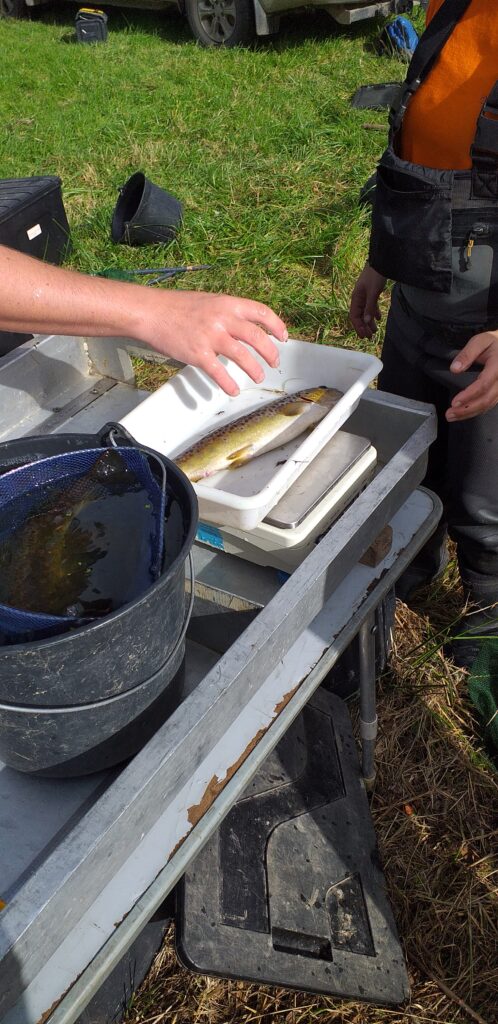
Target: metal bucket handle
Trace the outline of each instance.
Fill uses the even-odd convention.
[[[121,424],[110,424],[107,435],[112,446],[117,447],[126,440],[133,444],[137,449],[150,457],[154,458],[155,462],[161,467],[162,475],[162,483],[163,495],[165,491],[167,478],[165,467],[155,452],[135,441],[131,434],[123,428]],[[183,623],[179,636],[173,649],[169,654],[165,665],[174,658],[185,638],[193,608],[194,600],[195,576],[192,553],[190,549],[188,555],[188,559],[190,578],[190,596]],[[104,432],[108,429],[105,427]]]
[[[195,574],[193,562],[192,552],[189,550],[188,557],[190,580],[190,595],[188,604],[185,612],[184,621],[179,636],[173,649],[168,656],[166,664],[174,658],[185,638],[192,613],[195,597],[194,593],[195,583]]]

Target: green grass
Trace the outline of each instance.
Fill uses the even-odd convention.
[[[346,31],[338,29],[326,14],[311,14],[284,20],[281,34],[253,48],[220,52],[202,49],[190,38],[187,24],[177,15],[110,9],[108,44],[91,47],[73,44],[75,6],[63,3],[28,22],[0,22],[2,120],[0,151],[0,175],[60,174],[75,244],[71,265],[85,271],[108,266],[131,267],[188,261],[213,264],[212,270],[177,285],[246,294],[268,302],[286,318],[293,333],[320,341],[357,343],[348,337],[347,308],[351,284],[366,255],[367,220],[357,207],[357,192],[383,150],[384,134],[363,128],[365,122],[387,123],[385,113],[352,110],[348,100],[359,84],[402,78],[403,66],[399,61],[376,56],[371,45],[379,24]],[[179,240],[171,246],[132,250],[111,244],[108,229],[119,186],[137,169],[179,197],[185,205],[185,221]]]

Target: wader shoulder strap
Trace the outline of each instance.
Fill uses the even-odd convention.
[[[488,95],[477,120],[476,132],[471,150],[472,166],[472,197],[477,198],[489,198],[493,200],[498,200],[498,80]]]
[[[389,118],[391,129],[391,136],[399,130],[409,101],[427,76],[435,63],[443,47],[471,3],[471,0],[446,0],[431,20],[429,25],[422,35],[420,39],[408,68],[406,78],[397,101],[391,110]]]

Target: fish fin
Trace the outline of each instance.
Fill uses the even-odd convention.
[[[291,401],[284,406],[278,411],[282,414],[289,417],[293,417],[297,416],[306,411],[309,406],[309,403],[302,401],[297,401],[291,402]]]
[[[249,444],[227,455],[227,459],[230,463],[240,465],[249,460],[254,454],[254,445]]]

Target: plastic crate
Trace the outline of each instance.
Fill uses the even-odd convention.
[[[61,264],[69,253],[71,247],[69,226],[63,203],[60,178],[55,175],[14,179],[0,179],[0,243],[18,251],[57,265]]]

